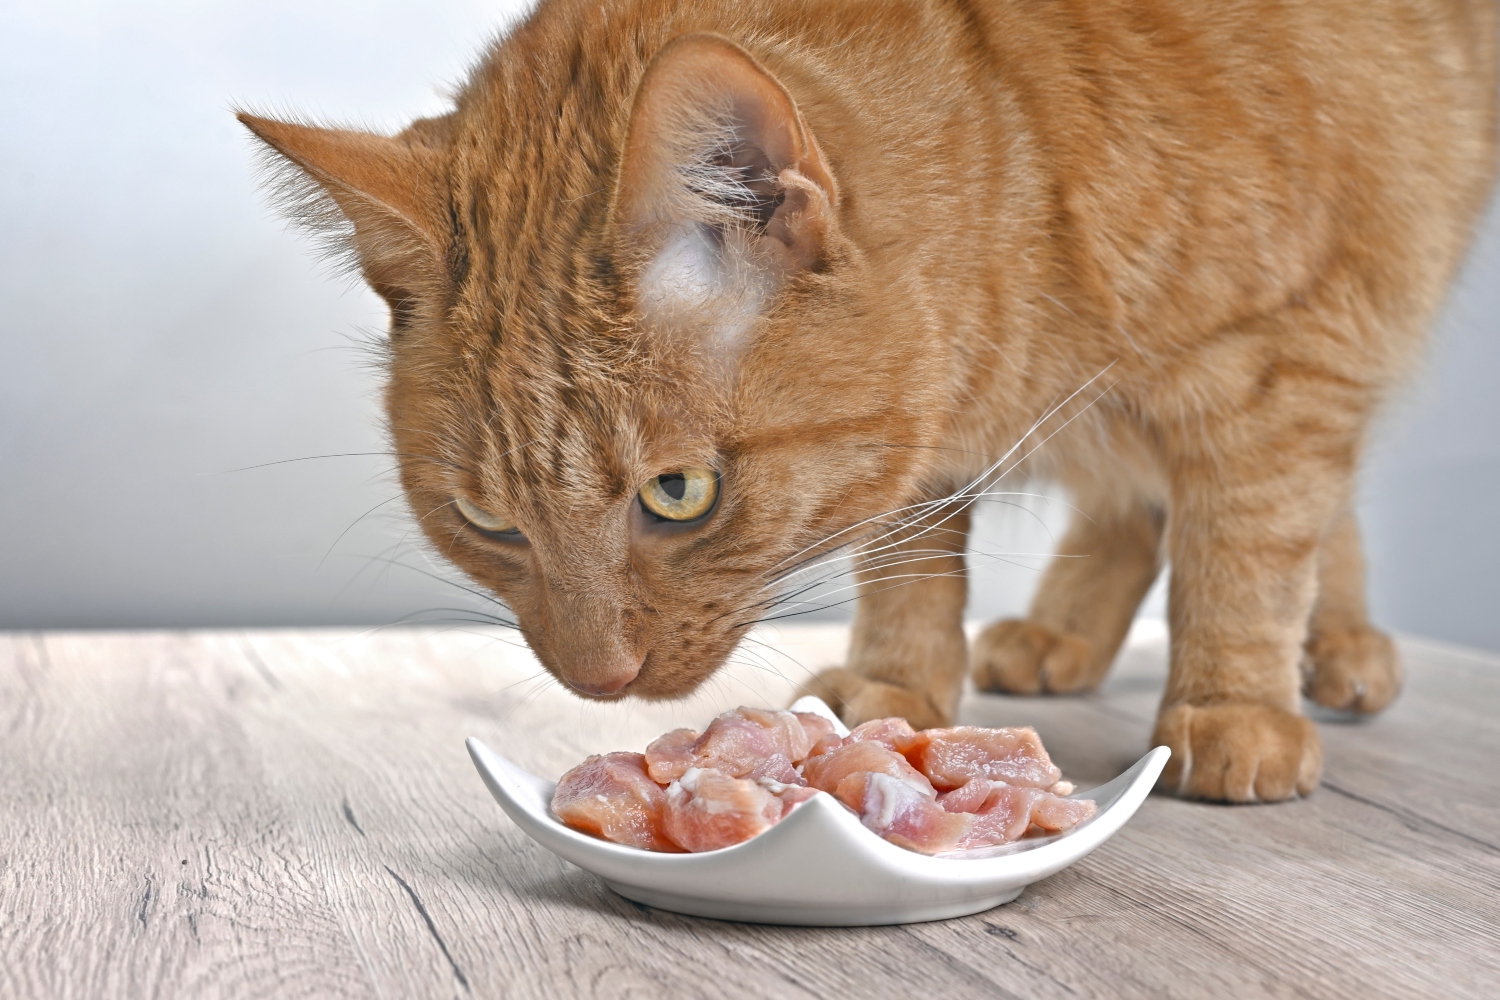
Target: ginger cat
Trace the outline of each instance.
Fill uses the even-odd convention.
[[[1322,766],[1317,731],[1299,712],[1299,691],[1327,706],[1374,713],[1395,696],[1400,676],[1391,642],[1368,623],[1350,489],[1371,416],[1410,370],[1485,201],[1495,163],[1495,9],[1486,0],[545,0],[481,61],[447,116],[417,121],[396,137],[239,116],[272,151],[295,216],[339,238],[392,313],[386,405],[410,507],[436,550],[506,602],[544,666],[586,696],[668,698],[692,690],[823,554],[853,553],[860,593],[848,663],[810,683],[852,723],[897,714],[924,728],[950,721],[967,671],[981,690],[1068,693],[1098,685],[1163,560],[1170,563],[1170,673],[1153,737],[1174,750],[1163,784],[1182,795],[1234,801],[1275,801],[1313,790]],[[1026,472],[1063,483],[1082,512],[1047,569],[1026,620],[995,623],[968,649],[962,629],[967,506],[1027,454]]]

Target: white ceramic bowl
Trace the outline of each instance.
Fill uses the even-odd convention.
[[[861,926],[937,920],[979,912],[1015,899],[1025,886],[1080,860],[1120,829],[1148,795],[1171,752],[1165,747],[1155,748],[1113,781],[1075,796],[1096,801],[1097,814],[1067,833],[974,851],[928,857],[893,845],[863,826],[858,818],[829,795],[818,795],[801,804],[776,825],[742,844],[699,854],[656,853],[603,841],[565,826],[549,810],[555,783],[531,775],[471,737],[466,744],[480,776],[503,809],[524,832],[555,854],[597,875],[620,895],[644,904],[682,913],[731,920],[794,925]],[[830,717],[844,734],[848,733],[820,700],[803,698],[793,708]]]

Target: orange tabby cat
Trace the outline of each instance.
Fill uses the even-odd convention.
[[[924,728],[951,719],[967,668],[982,690],[1073,693],[1098,684],[1163,559],[1170,563],[1171,669],[1154,736],[1174,750],[1164,783],[1181,794],[1238,801],[1283,799],[1313,789],[1322,766],[1317,733],[1298,711],[1299,687],[1325,706],[1377,712],[1396,694],[1400,674],[1390,642],[1367,623],[1350,487],[1372,413],[1409,370],[1484,203],[1494,166],[1495,12],[1489,0],[545,0],[482,61],[447,116],[417,121],[395,138],[240,116],[277,155],[298,215],[319,226],[346,222],[355,261],[392,310],[387,408],[410,505],[434,547],[509,604],[542,664],[590,696],[676,697],[698,685],[822,553],[853,552],[861,591],[848,663],[812,683],[851,723],[895,713]],[[963,560],[968,504],[1045,439],[1026,470],[1064,483],[1082,512],[1053,561],[1026,620],[996,623],[965,648]]]

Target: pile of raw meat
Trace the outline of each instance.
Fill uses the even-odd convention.
[[[823,791],[859,815],[864,825],[894,844],[926,854],[993,846],[1034,834],[1066,831],[1095,812],[1093,801],[1062,798],[1073,790],[1051,761],[1034,729],[962,727],[916,731],[902,718],[866,722],[841,739],[821,715],[740,708],[716,717],[704,732],[676,729],[651,742],[644,754],[620,752],[591,757],[561,777],[552,800],[553,812],[568,826],[614,842],[660,852],[706,852],[745,841],[780,821],[799,803]]]

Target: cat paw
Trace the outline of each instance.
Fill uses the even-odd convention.
[[[1099,681],[1092,669],[1092,650],[1089,641],[1077,635],[1061,634],[1041,625],[1026,621],[1011,619],[993,623],[975,639],[970,652],[971,677],[978,690],[1019,694],[1074,693],[1092,689]]]
[[[1233,703],[1204,706],[1181,704],[1162,710],[1156,724],[1152,742],[1170,747],[1172,753],[1157,787],[1184,797],[1233,802],[1273,802],[1311,793],[1320,778],[1322,758],[1318,735],[1312,721],[1282,709],[1256,703]]]
[[[820,698],[832,708],[848,726],[853,727],[867,721],[894,716],[903,717],[916,729],[942,727],[949,724],[948,715],[938,710],[925,695],[899,686],[866,678],[849,669],[840,667],[824,670],[802,687],[797,696],[813,695]]]
[[[1329,708],[1369,714],[1382,710],[1396,697],[1401,685],[1401,669],[1394,645],[1388,636],[1370,627],[1326,631],[1309,638],[1305,650],[1303,693],[1314,702]]]

